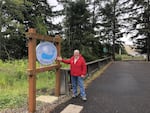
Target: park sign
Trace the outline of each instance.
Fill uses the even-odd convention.
[[[60,68],[61,66],[59,61],[55,61],[57,62],[53,64],[52,65],[36,67],[36,56],[40,63],[45,65],[50,64],[56,59],[56,56],[61,56],[60,49],[61,51],[61,37],[58,35],[57,35],[54,37],[49,36],[47,35],[43,35],[36,33],[36,29],[32,28],[30,28],[27,33],[25,33],[28,40],[28,67],[27,71],[28,75],[29,88],[28,105],[28,112],[31,113],[35,113],[36,109],[36,75],[39,73],[49,71],[55,69],[56,76],[55,87],[55,96],[59,96],[60,94]],[[36,44],[37,40],[44,41],[48,41],[46,42],[41,42],[37,47]],[[54,45],[55,43],[55,47]],[[52,43],[49,43],[50,42]]]
[[[40,64],[44,65],[48,65],[53,63],[55,60],[57,56],[57,50],[54,44],[50,42],[44,41],[46,42],[41,42],[37,45],[36,50],[36,55],[37,59],[40,63]]]

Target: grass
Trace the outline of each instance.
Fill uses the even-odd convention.
[[[133,56],[125,54],[120,55],[116,54],[116,59],[117,61],[124,60],[144,60],[143,56]]]
[[[0,97],[0,110],[3,109],[8,108],[12,108],[21,106],[25,103],[27,102],[28,90],[28,83],[27,68],[27,64],[28,66],[27,60],[20,60],[10,61],[4,62],[0,60]],[[54,88],[55,84],[55,75],[54,71],[46,71],[48,72],[41,73],[37,75],[36,74],[37,81],[36,79],[36,84],[37,94],[39,95],[44,92],[44,93],[48,93],[50,90]],[[39,65],[38,62],[37,65]]]

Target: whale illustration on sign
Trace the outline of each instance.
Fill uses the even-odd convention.
[[[41,64],[46,65],[52,64],[55,60],[57,55],[57,50],[54,44],[50,42],[42,42],[38,44],[36,48],[36,53],[37,59]]]
[[[48,59],[52,59],[53,55],[54,54],[51,55],[44,53],[43,52],[41,56],[42,58],[47,60]]]

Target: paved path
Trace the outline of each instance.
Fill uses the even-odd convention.
[[[64,108],[70,104],[79,105],[84,107],[80,113],[150,113],[150,63],[142,62],[128,61],[130,62],[115,62],[98,78],[90,84],[86,90],[88,98],[88,102],[82,102],[80,98],[74,99],[72,99],[65,103],[60,105],[52,112],[50,113],[60,113]]]
[[[139,55],[139,53],[135,51],[137,50],[133,48],[135,47],[131,45],[124,45],[124,47],[127,53],[130,55],[134,56]]]

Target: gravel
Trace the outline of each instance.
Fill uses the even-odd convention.
[[[59,96],[58,100],[52,103],[37,102],[35,103],[37,103],[36,108],[36,112],[34,113],[50,113],[54,108],[60,104],[61,104],[69,100],[71,97],[66,95],[61,95],[63,96]],[[23,106],[19,108],[11,108],[13,109],[9,108],[5,109],[0,111],[0,113],[28,113],[28,106],[26,102],[24,105],[25,106]]]

